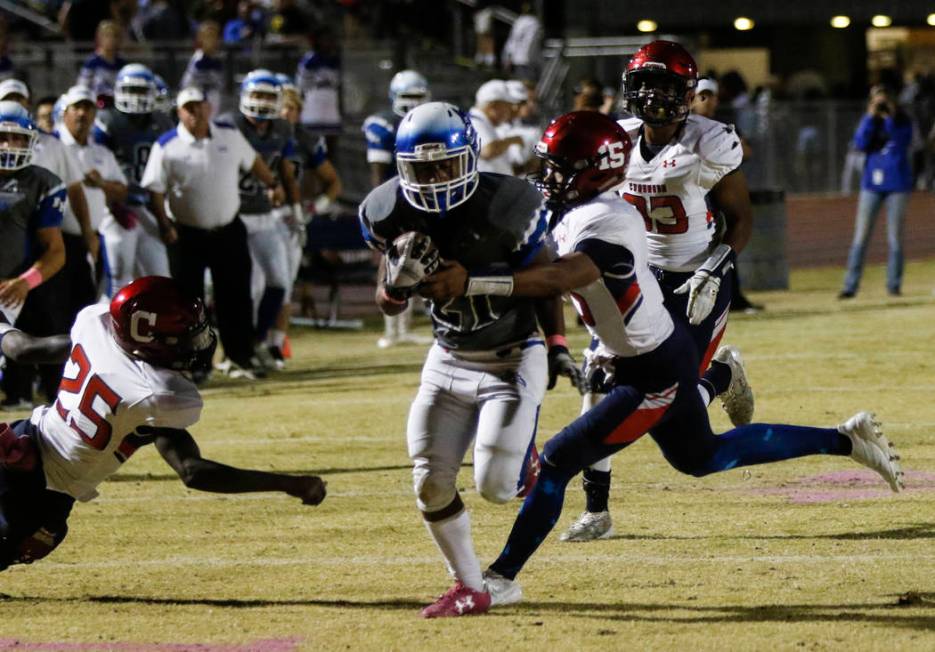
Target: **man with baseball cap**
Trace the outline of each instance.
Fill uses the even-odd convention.
[[[62,124],[56,132],[61,142],[77,161],[87,203],[91,229],[96,240],[100,226],[105,219],[113,219],[108,204],[125,202],[128,190],[126,177],[111,151],[91,138],[91,133],[97,112],[96,99],[91,90],[83,86],[72,86],[64,96]],[[97,287],[100,276],[89,264],[88,250],[82,237],[82,228],[73,210],[66,205],[62,228],[66,251],[66,261],[64,273],[70,284],[67,303],[63,306],[68,324],[72,322],[82,308],[96,301],[98,295]]]
[[[154,145],[140,184],[151,193],[151,209],[157,218],[163,240],[168,245],[177,244],[177,267],[174,275],[188,292],[200,297],[204,297],[204,270],[211,269],[220,338],[229,362],[226,369],[232,377],[253,379],[256,362],[253,358],[254,334],[251,295],[251,268],[246,229],[239,216],[240,200],[239,186],[241,175],[251,174],[270,189],[277,186],[273,173],[234,125],[226,122],[209,120],[210,109],[200,88],[189,87],[182,90],[176,98],[179,121],[178,126],[162,135]],[[169,219],[164,205],[167,197],[174,221]]]
[[[469,116],[472,124],[479,138],[481,147],[478,163],[478,171],[499,173],[509,175],[514,173],[508,150],[513,145],[523,146],[523,138],[517,135],[503,137],[497,134],[497,128],[511,120],[513,112],[512,103],[513,96],[504,80],[495,79],[484,83],[477,90],[475,96],[475,105],[470,109]]]

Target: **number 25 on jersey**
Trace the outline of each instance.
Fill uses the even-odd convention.
[[[59,389],[60,394],[55,403],[55,408],[64,422],[92,447],[98,450],[105,450],[112,437],[112,427],[107,419],[118,407],[121,397],[103,381],[99,375],[91,373],[91,364],[82,346],[78,344],[72,350],[65,373],[69,373],[72,368],[76,368],[76,375],[71,378],[63,376]],[[65,405],[73,405],[77,400],[77,406],[67,410]],[[76,394],[76,399],[62,394]]]

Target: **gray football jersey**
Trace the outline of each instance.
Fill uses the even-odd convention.
[[[405,232],[415,231],[430,235],[443,259],[456,260],[468,270],[496,274],[505,274],[528,265],[546,242],[548,215],[539,192],[525,180],[493,173],[480,173],[478,188],[466,202],[441,215],[419,210],[410,205],[402,194],[397,176],[372,190],[361,205],[360,218],[364,236],[372,247],[384,252],[395,238]],[[533,300],[525,297],[479,295],[468,297],[460,297],[444,302],[432,302],[431,310],[434,334],[441,345],[452,350],[493,350],[524,339],[538,329]]]
[[[229,114],[217,120],[221,123],[227,122],[237,127],[275,175],[279,174],[280,160],[289,159],[295,157],[295,145],[292,126],[286,120],[276,119],[269,121],[270,127],[263,136],[242,114],[238,113],[232,116]],[[261,214],[270,212],[273,207],[267,195],[267,188],[250,172],[242,172],[239,187],[241,202],[240,212],[244,214]]]
[[[149,193],[140,184],[153,144],[162,134],[174,128],[174,124],[167,114],[159,112],[142,115],[129,115],[112,108],[99,113],[95,122],[93,133],[94,139],[111,150],[115,156],[129,182],[129,191],[127,203],[135,205],[146,205],[149,200]]]
[[[50,171],[34,165],[30,165],[0,177],[0,278],[9,278],[24,272],[41,254],[36,235],[37,229],[61,226],[65,189],[60,179]]]

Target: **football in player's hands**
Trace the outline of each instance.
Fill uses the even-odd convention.
[[[287,494],[301,499],[303,504],[308,505],[318,505],[323,501],[326,495],[326,483],[320,477],[314,476],[294,476],[290,478],[289,486],[285,489]]]
[[[385,284],[387,289],[395,296],[402,296],[407,297],[413,293],[418,286],[424,279],[435,271],[439,263],[439,253],[429,236],[415,231],[410,231],[397,237],[386,252],[386,271]]]

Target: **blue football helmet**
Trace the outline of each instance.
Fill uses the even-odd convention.
[[[404,70],[395,74],[390,83],[389,92],[389,98],[392,104],[392,109],[395,114],[401,117],[405,116],[407,112],[418,106],[431,100],[431,95],[426,78],[418,72],[411,70]]]
[[[240,101],[240,110],[243,115],[260,120],[267,120],[278,118],[280,113],[282,93],[282,85],[274,73],[264,69],[259,69],[248,73],[241,84]]]
[[[477,164],[480,148],[476,132],[467,116],[454,105],[443,102],[430,102],[415,107],[403,119],[398,129],[396,139],[396,157],[401,189],[407,201],[417,209],[430,212],[443,213],[467,201],[477,188],[479,181]]]
[[[9,171],[18,170],[29,165],[32,161],[34,146],[38,136],[38,131],[32,122],[25,108],[17,102],[11,101],[0,101],[0,169]]]
[[[124,66],[118,71],[114,87],[114,105],[117,110],[129,114],[149,114],[156,108],[157,96],[157,89],[154,74],[147,66],[137,63],[132,63]]]
[[[282,91],[290,90],[293,91],[298,92],[298,88],[295,83],[292,77],[286,74],[282,73],[276,73],[275,76],[276,79],[279,83]]]

